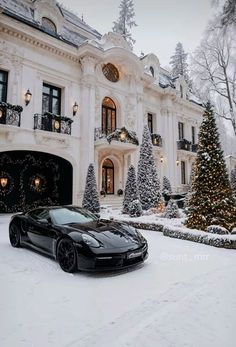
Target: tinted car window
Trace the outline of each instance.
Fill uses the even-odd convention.
[[[60,224],[79,223],[88,223],[97,220],[96,216],[95,216],[91,213],[82,209],[70,208],[60,208],[58,209],[52,210],[50,211],[50,215],[51,215],[56,224]]]
[[[28,214],[30,217],[36,220],[45,219],[49,221],[50,220],[50,216],[48,211],[44,209],[38,209],[36,210],[30,211]]]

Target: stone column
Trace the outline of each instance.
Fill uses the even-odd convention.
[[[82,196],[85,187],[85,183],[87,171],[88,167],[90,163],[94,163],[94,139],[95,117],[95,86],[96,82],[95,73],[95,68],[96,60],[92,57],[88,56],[83,58],[80,60],[82,69],[81,90],[81,111],[80,115],[81,117],[80,121],[81,129],[80,133],[81,135],[80,156],[81,160],[79,164],[80,166],[80,180],[79,184],[80,196]]]

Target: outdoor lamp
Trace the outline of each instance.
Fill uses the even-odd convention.
[[[36,177],[38,178],[35,178],[34,183],[36,188],[39,188],[40,184],[40,178]]]
[[[5,188],[8,182],[8,178],[7,177],[3,177],[0,179],[0,183],[3,188]]]
[[[32,94],[29,89],[28,89],[26,93],[25,94],[25,102],[26,106],[30,103],[32,96]]]
[[[79,107],[77,103],[75,102],[73,106],[73,116],[75,116],[78,110],[78,106]]]

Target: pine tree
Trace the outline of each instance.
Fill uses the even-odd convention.
[[[170,218],[168,219],[174,218],[178,218],[180,217],[179,212],[178,206],[177,206],[176,202],[172,199],[170,199],[167,205],[166,209],[165,218]]]
[[[134,44],[135,44],[135,40],[132,38],[130,30],[128,30],[137,25],[134,18],[135,16],[133,1],[134,0],[122,0],[119,7],[120,8],[119,17],[117,21],[113,22],[114,26],[113,27],[113,32],[120,33],[129,44],[132,49]]]
[[[236,197],[236,166],[235,168],[231,170],[230,180],[232,189],[233,191],[234,196]]]
[[[135,169],[133,165],[130,165],[128,172],[125,189],[123,203],[123,213],[129,213],[129,206],[131,202],[138,199],[138,195],[137,186],[136,176]]]
[[[95,213],[99,213],[100,211],[100,205],[98,193],[97,189],[95,173],[93,164],[90,164],[88,168],[86,180],[85,190],[82,205],[82,207],[89,210],[90,212]]]
[[[144,127],[142,142],[140,149],[140,156],[138,166],[137,182],[139,197],[140,195],[140,200],[143,210],[148,210],[148,209],[156,206],[160,198],[160,182],[158,177],[156,165],[154,160],[152,143],[150,133],[148,126]]]
[[[180,75],[184,77],[187,83],[189,80],[188,71],[188,67],[187,60],[188,54],[184,51],[182,43],[178,42],[175,49],[175,54],[172,56],[171,57],[170,64],[172,67],[171,73],[173,77],[176,77]]]
[[[165,175],[163,178],[162,190],[162,194],[163,196],[166,195],[170,195],[172,194],[172,190],[170,181]]]
[[[230,230],[236,225],[236,208],[231,188],[222,150],[221,149],[218,130],[211,105],[208,102],[203,117],[203,121],[200,128],[198,149],[195,167],[195,174],[192,185],[192,192],[189,203],[189,216],[186,225],[190,228],[195,228],[203,230],[207,230],[207,227],[211,225],[218,225]]]

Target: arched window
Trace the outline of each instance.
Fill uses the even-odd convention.
[[[116,106],[114,102],[109,97],[105,97],[103,100],[102,107],[102,133],[106,134],[107,135],[115,131],[116,127]]]
[[[102,168],[102,188],[106,193],[107,194],[114,194],[114,166],[113,161],[107,158],[107,159],[104,160]]]
[[[55,33],[57,33],[57,29],[55,24],[48,18],[47,17],[43,17],[42,20],[42,25],[43,29],[44,29],[48,32],[57,34]]]

